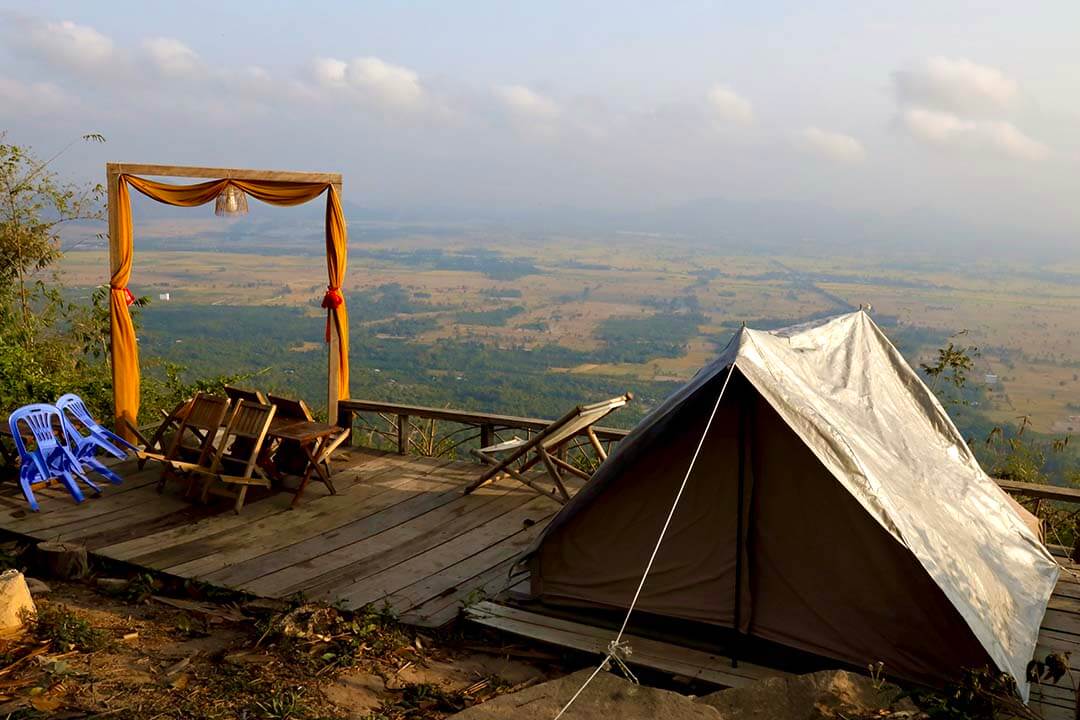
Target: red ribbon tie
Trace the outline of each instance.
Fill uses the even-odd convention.
[[[321,307],[328,310],[325,334],[325,342],[329,343],[331,339],[331,317],[332,311],[340,307],[344,304],[344,298],[339,288],[329,285],[321,303]]]
[[[321,302],[321,307],[327,309],[332,310],[341,307],[344,303],[344,299],[338,287],[329,286]]]

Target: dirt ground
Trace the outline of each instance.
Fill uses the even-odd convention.
[[[220,595],[211,589],[141,576],[103,581],[100,575],[78,582],[47,580],[48,590],[34,593],[37,613],[20,636],[0,641],[0,718],[243,719],[265,718],[275,720],[441,718],[496,695],[536,684],[567,672],[561,657],[533,648],[506,644],[504,639],[460,629],[437,635],[410,631],[379,611],[349,615],[327,606],[254,600]]]

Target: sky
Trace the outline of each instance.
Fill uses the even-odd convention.
[[[57,167],[75,179],[100,180],[107,161],[341,171],[346,200],[371,208],[443,208],[474,212],[570,207],[619,213],[671,208],[711,198],[784,207],[789,204],[858,213],[864,218],[945,217],[975,228],[1009,228],[1021,245],[1029,235],[1049,234],[1075,245],[1080,234],[1077,170],[1080,166],[1080,3],[1068,2],[708,2],[331,2],[11,2],[0,0],[0,126],[8,139],[48,155],[86,132],[103,133],[106,145],[75,145]]]

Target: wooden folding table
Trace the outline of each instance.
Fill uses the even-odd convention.
[[[329,473],[323,465],[329,453],[339,444],[331,441],[342,432],[341,428],[330,424],[308,421],[298,421],[271,428],[268,435],[273,438],[281,440],[291,440],[298,444],[308,459],[308,461],[290,506],[295,507],[314,472],[318,479],[325,484],[332,495],[337,493],[333,485]]]

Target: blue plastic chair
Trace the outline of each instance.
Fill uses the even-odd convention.
[[[82,466],[67,446],[60,443],[54,431],[54,422],[63,429],[65,423],[63,414],[54,406],[46,404],[32,404],[20,408],[9,415],[9,427],[21,459],[20,470],[20,486],[32,510],[36,512],[40,509],[32,491],[32,486],[46,483],[55,477],[65,486],[76,502],[83,502],[84,496],[77,484],[76,477],[100,495],[100,488],[88,479],[82,471]],[[34,438],[36,446],[33,450],[28,450],[19,425],[20,421],[27,426]]]
[[[74,455],[86,467],[108,479],[113,484],[120,484],[123,479],[96,459],[96,453],[99,448],[118,458],[126,458],[129,452],[138,453],[138,448],[101,425],[90,414],[81,398],[74,394],[65,394],[57,401],[56,406],[63,415],[65,432]],[[77,429],[78,424],[89,434],[83,436]]]

